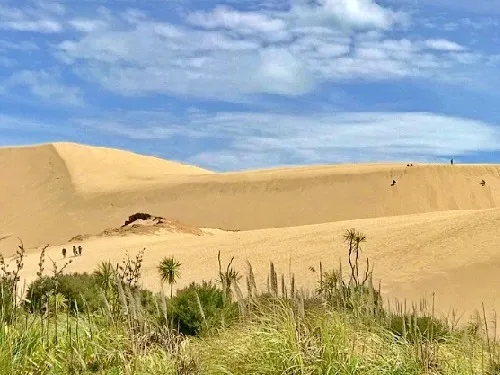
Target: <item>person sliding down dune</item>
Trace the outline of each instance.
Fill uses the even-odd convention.
[[[485,186],[486,183],[484,179],[479,183],[483,186]]]
[[[394,186],[396,183],[395,179],[394,181],[393,179],[391,186]]]

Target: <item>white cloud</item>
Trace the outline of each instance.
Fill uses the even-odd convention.
[[[297,55],[295,56],[301,56],[304,61],[310,60],[311,61],[324,60],[341,56],[346,55],[350,52],[351,46],[351,37],[343,33],[333,32],[329,30],[314,29],[310,28],[311,29],[299,29],[294,31],[298,37],[294,43],[290,44],[289,49]]]
[[[75,65],[77,72],[82,78],[92,80],[109,90],[124,95],[148,95],[160,93],[241,101],[249,94],[274,94],[294,96],[311,92],[318,84],[356,79],[381,79],[426,76],[461,63],[459,58],[435,55],[428,49],[424,52],[425,41],[399,40],[384,39],[384,34],[376,30],[354,34],[327,22],[312,18],[312,13],[327,14],[336,3],[358,16],[354,20],[359,23],[360,14],[366,10],[386,9],[366,0],[352,3],[325,2],[318,6],[295,3],[291,11],[259,12],[241,12],[228,7],[217,7],[213,11],[187,14],[187,19],[205,30],[152,20],[142,13],[123,14],[118,19],[105,12],[103,17],[107,27],[72,40],[68,38],[57,46],[57,55],[61,60]],[[274,32],[287,38],[273,38]],[[450,41],[445,47],[441,41],[441,48],[453,46]],[[437,46],[435,40],[431,40],[429,45]],[[387,9],[387,17],[395,14]],[[89,32],[93,27],[83,26]]]
[[[81,32],[85,32],[87,33],[106,28],[108,26],[107,23],[101,20],[97,20],[84,18],[77,18],[70,20],[68,23],[76,30]]]
[[[71,105],[82,105],[84,101],[82,92],[79,88],[68,86],[62,83],[60,78],[57,74],[43,70],[39,71],[23,70],[15,73],[8,78],[3,85],[3,91],[6,92],[21,87],[27,88],[31,94],[47,102],[54,102]]]
[[[246,114],[223,114],[209,120],[216,124],[218,119],[224,124],[218,132],[232,135],[229,145],[223,149],[199,153],[191,158],[191,162],[218,169],[262,168],[278,164],[306,164],[352,162],[419,160],[430,160],[483,151],[499,151],[500,131],[491,125],[477,121],[422,113],[348,113],[320,116],[270,116],[245,113]],[[258,136],[255,131],[257,127],[264,130]]]
[[[462,46],[455,42],[444,39],[433,39],[429,40],[426,40],[425,43],[426,46],[431,49],[445,51],[462,51],[466,49],[466,48]]]
[[[197,11],[188,15],[187,20],[191,24],[208,29],[225,29],[233,31],[243,35],[250,35],[259,36],[267,40],[286,40],[290,38],[285,21],[259,12],[241,12],[227,6],[220,5],[210,12],[205,12]]]
[[[51,4],[43,2],[39,2],[35,7],[30,6],[18,8],[0,4],[0,29],[7,30],[28,32],[49,33],[59,33],[63,28],[60,22],[56,20],[56,16],[59,16],[64,8],[57,4]]]
[[[288,28],[292,25],[300,27],[321,26],[332,28],[353,29],[390,29],[394,24],[408,22],[408,16],[402,12],[396,12],[378,4],[373,0],[319,0],[314,2],[305,0],[292,0],[290,11],[276,11],[272,12],[252,11],[242,12],[227,6],[218,5],[211,11],[197,11],[188,15],[187,20],[194,25],[210,29],[227,29],[242,34],[259,34],[271,39],[280,40],[289,37]]]
[[[0,51],[14,50],[23,51],[30,51],[39,50],[39,48],[37,44],[31,41],[20,41],[14,42],[6,40],[0,40]]]
[[[59,22],[48,20],[38,20],[36,21],[6,21],[0,22],[0,28],[10,30],[32,32],[50,33],[61,32],[62,28]]]
[[[198,31],[166,23],[139,21],[135,29],[124,31],[104,31],[96,34],[90,33],[78,41],[67,40],[58,45],[59,57],[68,62],[89,62],[81,64],[78,70],[82,77],[91,77],[109,90],[130,95],[153,93],[169,93],[209,97],[232,98],[251,93],[270,93],[296,95],[307,91],[313,86],[314,78],[307,71],[304,63],[285,48],[274,47],[262,48],[257,41],[235,39],[220,31]]]
[[[309,92],[314,84],[313,80],[309,77],[302,62],[294,57],[287,49],[266,49],[261,52],[261,62],[258,67],[257,72],[257,76],[261,81],[261,86],[264,87],[266,82],[272,82],[273,87],[266,87],[266,91],[270,93],[275,93],[293,95]]]
[[[350,29],[369,29],[373,28],[384,29],[388,29],[396,23],[407,22],[407,16],[400,12],[395,12],[387,8],[381,6],[372,0],[319,0],[316,6],[311,6],[311,2],[304,0],[294,0],[290,16],[294,18],[296,23],[303,25],[335,25]]]
[[[322,0],[313,5],[311,1],[294,0],[290,9],[242,11],[227,6],[217,6],[210,11],[186,13],[185,25],[162,22],[137,9],[115,12],[103,7],[98,8],[93,18],[83,15],[75,15],[56,3],[40,2],[35,6],[19,8],[0,6],[0,27],[45,32],[57,32],[63,29],[80,31],[76,33],[63,34],[65,39],[50,44],[54,54],[62,61],[70,65],[79,76],[119,95],[143,95],[168,94],[242,102],[256,94],[273,94],[291,96],[307,94],[323,83],[342,82],[359,79],[377,80],[443,74],[445,69],[453,68],[453,64],[464,64],[471,59],[460,56],[440,56],[443,48],[450,52],[462,52],[454,42],[435,39],[430,41],[388,40],[383,31],[404,20],[404,14],[379,5],[373,0]]]
[[[60,3],[56,2],[52,0],[36,0],[32,2],[34,2],[37,8],[47,13],[55,15],[63,15],[67,12],[65,6]]]

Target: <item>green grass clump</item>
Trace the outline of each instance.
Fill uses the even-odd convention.
[[[237,374],[344,375],[365,374],[420,375],[424,374],[455,375],[500,374],[499,347],[495,334],[497,327],[488,320],[484,311],[469,325],[459,329],[438,318],[422,304],[420,308],[390,310],[383,306],[380,290],[373,288],[369,261],[363,271],[359,265],[361,245],[366,239],[361,233],[350,229],[344,238],[349,248],[349,266],[347,279],[341,269],[323,272],[321,262],[317,290],[310,295],[297,287],[294,276],[279,278],[276,268],[271,262],[267,290],[258,293],[251,265],[246,279],[247,295],[243,296],[238,284],[242,277],[232,266],[233,258],[224,269],[218,253],[218,270],[216,282],[192,283],[169,298],[140,288],[140,278],[143,250],[133,259],[128,258],[114,268],[110,263],[101,263],[92,274],[66,274],[54,263],[54,272],[49,276],[44,274],[43,262],[45,249],[41,252],[39,276],[29,287],[24,300],[16,285],[25,254],[22,245],[14,261],[14,269],[10,271],[4,259],[0,257],[0,289],[3,297],[0,301],[0,374],[24,375],[29,374],[51,375],[74,374],[177,374]],[[168,267],[158,267],[159,274],[171,287],[180,275],[180,264],[174,258],[166,258]]]
[[[432,316],[412,316],[411,314],[395,315],[393,314],[389,319],[388,327],[390,331],[400,337],[405,337],[408,341],[413,342],[421,338],[427,340],[434,340],[443,341],[449,333],[449,329],[445,323]]]
[[[214,330],[221,329],[228,325],[237,318],[238,312],[237,304],[233,303],[226,304],[223,291],[213,284],[208,282],[204,282],[201,284],[191,283],[188,287],[178,290],[175,297],[169,302],[171,324],[181,333],[185,335],[197,335],[210,332]]]
[[[483,365],[480,351],[471,356],[471,347],[481,348],[480,341],[468,342],[462,338],[458,332],[449,334],[438,341],[425,341],[422,337],[419,344],[393,334],[383,326],[372,321],[368,324],[360,323],[358,319],[351,314],[328,309],[313,311],[302,316],[292,307],[285,303],[277,303],[273,308],[263,307],[254,318],[237,324],[215,337],[202,338],[193,344],[204,374],[337,374],[449,374],[480,374]]]
[[[30,284],[27,291],[27,300],[25,303],[26,308],[31,312],[37,311],[42,312],[45,308],[46,303],[49,296],[58,294],[64,297],[64,302],[72,312],[83,311],[87,308],[91,311],[97,310],[101,304],[100,297],[100,291],[93,276],[85,273],[81,274],[76,273],[53,276],[45,276],[37,279]]]

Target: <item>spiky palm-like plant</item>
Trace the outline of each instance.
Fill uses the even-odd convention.
[[[103,262],[98,265],[97,269],[93,272],[93,276],[95,279],[98,286],[104,290],[107,298],[110,292],[115,284],[115,270],[110,261],[106,262]]]
[[[234,260],[234,257],[232,257],[230,262],[229,262],[225,271],[222,270],[222,267],[220,255],[220,251],[218,252],[219,274],[219,280],[223,289],[226,300],[230,302],[232,298],[232,288],[237,286],[238,281],[243,277],[238,272],[231,266]]]
[[[55,293],[57,294],[51,294],[49,297],[49,309],[52,309],[53,313],[56,314],[60,312],[65,312],[68,307],[67,299],[64,295],[60,293]]]
[[[364,284],[367,280],[360,282],[359,277],[359,264],[360,244],[366,242],[366,237],[363,233],[359,232],[354,229],[350,229],[345,232],[344,237],[344,242],[348,243],[349,249],[349,263],[351,270],[351,281],[357,286]]]
[[[177,280],[180,276],[180,270],[181,263],[176,260],[173,257],[163,258],[158,267],[158,271],[160,275],[162,282],[167,282],[170,286],[170,296],[172,299],[173,293],[173,285]]]

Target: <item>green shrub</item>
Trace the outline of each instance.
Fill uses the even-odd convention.
[[[86,273],[81,274],[75,273],[73,274],[61,275],[54,277],[42,277],[34,281],[29,285],[27,293],[27,301],[26,306],[29,311],[43,311],[45,302],[49,296],[58,293],[64,296],[71,312],[82,311],[86,310],[95,311],[101,304],[101,294],[93,276]]]
[[[176,296],[169,301],[169,307],[168,311],[172,326],[177,329],[181,333],[187,335],[199,335],[205,331],[222,327],[229,323],[237,317],[238,308],[236,304],[226,304],[224,298],[224,293],[211,283],[204,282],[201,284],[192,283],[187,287],[176,292]]]
[[[388,328],[391,332],[400,337],[404,336],[408,341],[413,343],[420,340],[435,341],[442,342],[450,333],[448,327],[442,321],[430,316],[422,316],[418,317],[413,315],[405,314],[407,315],[395,315],[390,318]]]

